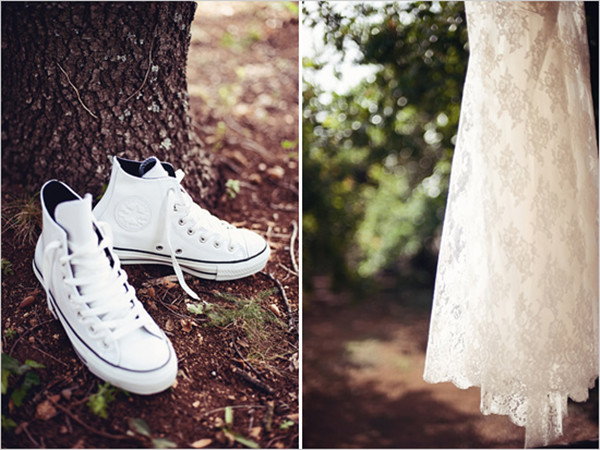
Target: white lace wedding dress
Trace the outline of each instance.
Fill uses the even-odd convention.
[[[451,381],[459,387],[481,386],[481,412],[508,415],[514,423],[526,427],[526,447],[546,444],[562,433],[562,420],[567,410],[567,398],[584,402],[598,374],[598,157],[589,80],[589,60],[582,2],[465,2],[469,36],[470,54],[440,250],[424,377],[427,382]]]

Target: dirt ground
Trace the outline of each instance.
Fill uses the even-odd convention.
[[[479,410],[479,389],[460,390],[449,383],[427,384],[422,380],[432,294],[431,290],[401,288],[388,290],[357,303],[351,301],[348,294],[332,294],[327,288],[327,279],[315,279],[316,290],[303,298],[303,444],[307,448],[524,448],[524,429],[513,424],[504,416],[483,416]],[[564,420],[565,435],[555,445],[598,445],[598,401],[596,388],[586,404],[569,403],[569,416]],[[572,444],[595,439],[595,443]]]
[[[2,448],[129,448],[171,445],[154,439],[165,438],[178,448],[235,447],[289,448],[298,446],[299,399],[298,288],[298,23],[296,6],[277,2],[199,2],[193,26],[188,71],[191,113],[195,128],[206,147],[215,151],[222,170],[223,196],[212,213],[235,224],[255,230],[267,238],[273,251],[265,271],[239,281],[215,282],[186,278],[193,289],[214,306],[213,316],[190,314],[183,291],[172,278],[172,268],[159,266],[125,266],[131,283],[153,318],[168,333],[180,360],[176,385],[162,393],[148,397],[114,392],[115,399],[108,402],[105,419],[93,413],[87,404],[101,382],[79,362],[59,323],[51,319],[43,293],[31,270],[34,242],[27,242],[6,222],[28,203],[19,190],[4,185],[2,191],[2,351],[22,363],[29,358],[46,366],[35,370],[41,382],[29,388],[21,407],[2,396],[3,425],[8,417],[15,423],[11,431],[2,431]],[[130,419],[144,419],[150,431],[134,426]]]

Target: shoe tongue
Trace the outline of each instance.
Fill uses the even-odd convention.
[[[143,162],[140,166],[139,174],[142,178],[147,179],[152,179],[168,177],[168,173],[162,166],[159,160],[155,157],[150,157]]]
[[[70,250],[83,246],[89,245],[92,241],[95,245],[98,241],[98,237],[95,232],[93,225],[92,203],[91,194],[86,194],[84,198],[80,199],[62,202],[56,206],[55,213],[56,222],[67,232]]]

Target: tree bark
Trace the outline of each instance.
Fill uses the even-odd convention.
[[[2,174],[4,182],[19,183],[29,192],[37,191],[47,179],[56,178],[66,182],[78,192],[99,194],[110,173],[110,156],[117,155],[132,159],[143,159],[152,155],[186,169],[186,187],[206,198],[213,192],[216,183],[210,155],[199,147],[201,143],[192,128],[188,110],[186,71],[191,25],[196,7],[194,2],[48,3],[7,3],[2,4]]]

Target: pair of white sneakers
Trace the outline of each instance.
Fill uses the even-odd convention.
[[[153,157],[141,162],[115,157],[107,191],[93,210],[91,195],[87,194],[82,198],[64,183],[53,179],[45,183],[41,191],[41,202],[43,213],[43,229],[36,246],[33,264],[34,272],[46,291],[49,310],[62,324],[77,354],[94,374],[116,386],[133,393],[148,395],[163,391],[173,384],[177,371],[177,358],[171,343],[140,303],[120,264],[147,263],[172,265],[181,285],[192,298],[199,298],[185,283],[182,270],[205,279],[224,280],[238,279],[260,271],[267,263],[270,253],[269,246],[263,238],[250,230],[237,228],[215,217],[195,203],[180,184],[184,173]]]

